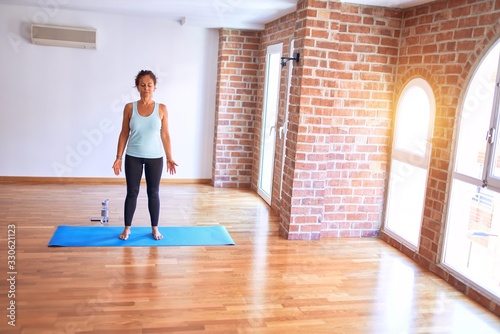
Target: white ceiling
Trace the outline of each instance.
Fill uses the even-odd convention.
[[[45,5],[50,13],[56,13],[58,9],[66,9],[113,13],[154,17],[161,17],[182,22],[183,24],[213,28],[263,29],[265,24],[294,11],[296,7],[297,0],[63,0],[0,0],[0,4],[21,5],[33,6],[42,10]],[[341,0],[341,2],[396,8],[406,8],[437,0]]]

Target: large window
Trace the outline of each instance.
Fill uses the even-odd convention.
[[[417,248],[419,241],[430,157],[431,141],[435,110],[434,96],[431,88],[427,82],[419,77],[410,81],[405,87],[400,97],[397,108],[392,153],[391,165],[384,231],[396,238],[408,244],[409,247]]]
[[[452,183],[443,260],[444,265],[482,289],[500,298],[500,140],[498,134],[499,125],[500,83],[500,41],[484,57],[472,78],[466,92],[460,116],[458,138]]]

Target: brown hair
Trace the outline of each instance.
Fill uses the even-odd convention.
[[[157,80],[156,76],[152,71],[148,70],[141,70],[137,75],[135,79],[135,86],[137,87],[139,84],[140,79],[145,76],[150,76],[152,79],[155,85],[156,85]]]

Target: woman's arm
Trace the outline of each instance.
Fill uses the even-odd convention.
[[[168,112],[166,106],[163,104],[159,104],[159,113],[161,120],[161,138],[167,161],[167,171],[171,174],[176,174],[176,168],[177,164],[175,162],[172,157],[171,148],[171,142],[170,135],[168,127]]]
[[[122,160],[126,145],[129,137],[130,129],[130,121],[132,110],[132,103],[127,103],[124,108],[122,124],[122,128],[119,136],[117,148],[117,152],[116,159],[113,165],[115,175],[119,175],[122,169]]]

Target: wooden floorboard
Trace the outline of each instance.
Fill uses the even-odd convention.
[[[58,225],[100,225],[89,218],[99,216],[101,199],[110,199],[110,226],[122,226],[124,186],[111,184],[65,184],[45,182],[0,182],[0,280],[0,333],[111,333],[371,333],[375,334],[430,333],[468,333],[487,334],[500,332],[500,319],[472,301],[433,274],[419,267],[408,258],[378,239],[330,239],[315,241],[287,241],[278,236],[279,217],[253,192],[248,190],[220,189],[204,184],[164,184],[161,188],[161,226],[224,225],[235,241],[236,246],[212,247],[101,247],[55,248],[46,246]],[[141,192],[134,222],[134,226],[149,226],[145,188]],[[8,232],[15,226],[15,275],[8,275]],[[15,301],[15,327],[9,325],[9,304]],[[11,286],[6,279],[15,276],[15,286]],[[8,295],[13,287],[16,297]]]

